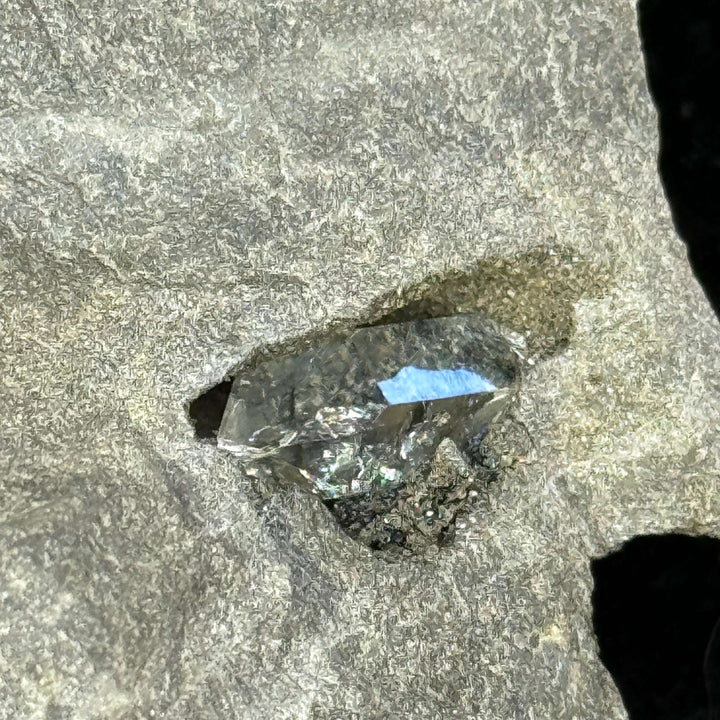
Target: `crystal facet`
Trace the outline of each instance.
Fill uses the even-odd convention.
[[[463,368],[455,370],[431,370],[408,366],[403,368],[392,378],[380,381],[378,384],[388,404],[398,404],[431,400],[454,397],[461,395],[490,392],[498,390],[489,380],[478,374]]]
[[[477,314],[455,316],[358,329],[345,339],[331,339],[316,348],[298,354],[267,360],[235,379],[218,436],[218,446],[250,460],[268,460],[278,475],[303,485],[327,499],[358,495],[377,489],[391,489],[403,483],[409,475],[431,460],[441,440],[451,438],[461,450],[468,450],[502,406],[515,371],[515,357],[506,341],[490,328],[489,322]]]

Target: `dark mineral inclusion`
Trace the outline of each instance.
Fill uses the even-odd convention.
[[[332,340],[300,354],[271,359],[236,377],[218,434],[218,446],[251,461],[269,461],[277,475],[300,484],[328,500],[401,486],[412,472],[428,464],[442,439],[451,438],[460,450],[470,453],[486,427],[504,406],[517,361],[508,343],[480,315],[460,315],[360,329],[341,340]]]

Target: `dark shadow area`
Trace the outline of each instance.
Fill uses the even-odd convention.
[[[619,551],[591,562],[594,581],[593,602],[593,623],[602,661],[611,674],[620,692],[631,720],[705,720],[710,717],[708,695],[717,694],[718,657],[720,652],[714,630],[720,615],[720,539],[669,534],[637,537],[624,544]]]
[[[645,53],[648,82],[659,113],[660,152],[659,159],[660,172],[677,231],[688,246],[690,262],[716,312],[720,315],[720,99],[716,90],[720,72],[720,4],[713,0],[640,0],[638,6],[641,37]]]
[[[575,331],[573,305],[582,297],[595,297],[603,294],[611,281],[606,268],[583,261],[573,262],[571,253],[551,253],[538,250],[510,258],[493,258],[479,262],[470,272],[453,271],[426,278],[423,282],[382,296],[370,310],[368,322],[362,327],[455,315],[459,313],[479,313],[526,338],[529,352],[540,358],[551,357],[565,349]]]
[[[216,439],[231,390],[233,380],[232,378],[212,387],[188,403],[187,409],[188,415],[195,428],[196,438],[201,439]]]

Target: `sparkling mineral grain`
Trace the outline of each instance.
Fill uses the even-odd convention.
[[[396,487],[431,458],[443,438],[451,438],[463,451],[471,447],[484,428],[500,412],[515,372],[516,359],[507,342],[479,314],[455,316],[358,329],[345,339],[331,339],[318,347],[298,354],[271,359],[236,377],[218,435],[218,446],[250,461],[269,461],[277,474],[305,486],[327,499],[363,494],[374,489]]]

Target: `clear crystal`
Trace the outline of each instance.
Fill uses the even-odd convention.
[[[346,338],[332,338],[316,348],[298,354],[271,359],[236,377],[218,435],[218,446],[252,461],[269,461],[278,475],[303,485],[327,499],[359,495],[375,490],[396,488],[431,459],[443,438],[451,438],[462,451],[471,451],[486,426],[501,409],[515,372],[516,358],[507,342],[480,315],[458,315],[358,329]]]

